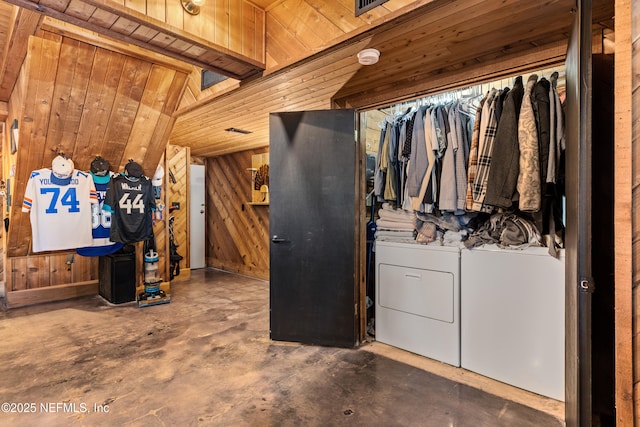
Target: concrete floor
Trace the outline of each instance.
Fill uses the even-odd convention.
[[[4,426],[317,426],[560,426],[564,424],[557,416],[559,405],[547,402],[553,410],[544,412],[482,390],[482,379],[477,387],[448,379],[420,368],[420,362],[429,360],[379,343],[367,344],[356,350],[319,347],[269,341],[268,283],[214,270],[193,271],[190,279],[172,283],[172,303],[139,309],[135,303],[114,306],[97,296],[0,312],[0,394],[3,403],[0,424]],[[540,396],[515,391],[521,402],[540,402]],[[455,368],[441,367],[464,377],[473,377],[472,373]],[[419,361],[413,365],[406,360]]]

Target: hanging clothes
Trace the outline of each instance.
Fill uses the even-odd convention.
[[[494,89],[491,92],[485,105],[486,113],[484,109],[482,114],[487,118],[481,123],[480,144],[478,150],[478,159],[477,174],[474,182],[473,193],[473,210],[481,212],[491,212],[493,207],[484,203],[486,193],[489,170],[490,170],[493,146],[497,129],[497,121],[495,109],[497,104],[496,99],[501,93]],[[483,135],[482,128],[483,124],[485,126]]]
[[[386,227],[378,237],[386,239],[407,239],[413,230],[416,243],[458,244],[469,239],[472,246],[488,242],[489,233],[495,225],[506,226],[500,233],[507,241],[498,242],[512,247],[531,244],[549,246],[549,252],[556,255],[562,245],[563,223],[562,211],[564,140],[564,117],[557,89],[558,73],[554,73],[548,80],[532,74],[524,85],[522,75],[515,78],[512,88],[491,89],[482,98],[474,88],[471,99],[457,94],[438,95],[401,111],[399,106],[385,119],[381,135],[374,190],[379,199],[387,202],[386,206],[398,212],[383,211],[379,225]],[[418,221],[412,230],[410,224],[396,224],[405,215],[430,215],[438,221]],[[443,218],[452,218],[465,224],[462,230],[449,230],[441,223]],[[529,236],[542,235],[519,242],[522,224],[531,225]],[[480,229],[487,216],[476,212],[492,214],[493,223],[486,224],[479,236],[470,231]]]
[[[543,241],[548,248],[551,255],[557,258],[559,254],[559,250],[563,245],[564,228],[562,210],[562,198],[564,194],[563,185],[555,184],[559,176],[563,176],[563,163],[561,159],[564,148],[564,133],[562,111],[562,106],[557,91],[557,83],[558,73],[553,73],[550,79],[549,99],[550,103],[550,127],[549,152],[547,168],[546,181],[543,185],[544,190],[541,205],[541,209],[539,221],[539,226]]]
[[[457,136],[455,132],[455,123],[452,127],[451,118],[452,109],[449,105],[443,108],[444,119],[446,124],[445,128],[446,134],[446,148],[442,160],[442,173],[439,187],[440,191],[438,201],[438,208],[443,211],[455,211],[457,206],[457,194],[455,160],[455,152],[457,149]]]
[[[386,156],[387,161],[386,178],[384,196],[385,200],[395,202],[396,198],[397,182],[398,175],[397,170],[397,158],[398,136],[398,131],[397,122],[393,121],[390,125],[389,130],[389,135]]]
[[[379,201],[384,201],[384,187],[386,180],[385,174],[386,168],[386,160],[383,160],[385,149],[385,144],[388,144],[387,136],[388,137],[387,129],[389,126],[388,122],[385,120],[381,129],[377,155],[376,160],[376,166],[374,176],[374,194]],[[383,167],[383,161],[384,163],[384,170]]]
[[[519,164],[519,172],[517,184],[517,188],[519,195],[519,209],[523,211],[536,211],[540,210],[541,196],[540,173],[538,138],[535,115],[532,104],[532,94],[533,88],[538,79],[537,75],[534,74],[529,77],[525,90],[518,125],[518,137],[520,153]]]
[[[550,98],[549,93],[551,89],[550,81],[543,77],[534,86],[532,94],[532,105],[536,121],[536,125],[538,136],[538,143],[540,168],[540,179],[541,185],[546,183],[546,178],[549,158],[550,130],[551,121],[550,116]]]
[[[482,98],[476,110],[469,156],[467,171],[467,187],[465,208],[470,211],[473,209],[473,187],[477,173],[478,150],[479,144],[480,125],[484,104],[486,101],[486,97]]]
[[[427,107],[423,105],[415,114],[411,145],[410,160],[410,165],[408,169],[406,187],[407,185],[407,194],[412,198],[419,198],[420,190],[429,162],[427,155],[427,149],[425,141],[425,136],[424,117]]]
[[[414,202],[414,210],[420,212],[432,212],[434,207],[433,202],[434,187],[437,176],[435,167],[437,159],[436,155],[437,149],[437,138],[432,117],[433,106],[426,109],[423,121],[424,143],[428,162],[426,171],[420,186],[418,197]],[[426,200],[429,202],[424,202]]]
[[[551,119],[549,153],[549,159],[547,173],[547,182],[555,183],[557,180],[557,170],[559,166],[561,153],[564,149],[564,120],[561,101],[557,89],[558,72],[554,72],[550,78],[551,85],[550,90],[550,113]]]
[[[520,154],[518,140],[518,123],[524,92],[523,80],[521,75],[515,79],[513,87],[504,101],[502,114],[498,126],[494,143],[494,150],[492,163],[487,184],[487,191],[485,197],[485,202],[490,205],[503,208],[511,208],[518,195],[516,190],[519,168],[519,160]]]
[[[448,124],[447,128],[447,146],[442,161],[442,173],[439,185],[440,190],[438,202],[438,208],[442,211],[447,211],[460,214],[464,213],[464,209],[466,194],[467,170],[467,163],[465,159],[465,151],[469,151],[465,147],[467,138],[463,137],[466,130],[466,126],[463,122],[460,115],[458,102],[445,105],[444,112],[447,114],[445,118]]]
[[[402,161],[402,169],[401,202],[399,206],[406,210],[411,210],[411,198],[408,193],[407,188],[407,181],[410,173],[411,161],[410,163],[411,152],[413,147],[412,142],[413,138],[415,119],[417,114],[417,108],[412,107],[404,117],[405,125],[404,140],[401,157]]]

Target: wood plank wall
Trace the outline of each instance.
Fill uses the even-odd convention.
[[[265,11],[246,0],[207,0],[201,8],[201,12],[197,15],[191,15],[184,11],[179,0],[110,0],[115,3],[129,8],[230,50],[234,52],[263,63],[265,62]]]
[[[71,252],[58,254],[38,255],[26,257],[13,257],[8,259],[11,291],[16,291],[32,289],[98,280],[98,257],[83,257]]]
[[[228,155],[207,159],[205,165],[206,210],[207,214],[206,225],[206,265],[224,270],[264,279],[269,279],[269,206],[249,205],[251,198],[251,174],[246,169],[251,167],[251,155],[268,152],[268,147],[260,149],[248,150]]]
[[[616,68],[621,67],[625,79],[630,79],[628,73],[631,68],[631,100],[629,105],[627,98],[629,91],[629,86],[616,86],[616,102],[623,111],[617,111],[617,125],[622,125],[620,139],[617,134],[616,170],[624,174],[631,170],[630,179],[623,175],[622,181],[616,181],[616,189],[619,183],[623,184],[622,191],[632,188],[631,200],[627,197],[623,198],[622,210],[620,214],[621,223],[616,222],[616,227],[622,228],[623,232],[632,226],[632,232],[622,233],[623,241],[616,241],[616,284],[622,278],[625,288],[616,290],[623,293],[616,298],[616,314],[617,328],[623,331],[630,325],[633,329],[633,338],[630,344],[627,333],[616,339],[617,350],[622,353],[622,358],[618,357],[617,362],[624,366],[617,368],[617,392],[625,394],[616,403],[622,407],[624,418],[618,417],[618,425],[640,425],[640,321],[640,235],[640,152],[638,148],[640,144],[640,0],[616,0],[616,21],[621,20],[624,32],[618,30],[618,22],[616,22],[616,56],[618,56],[618,44],[622,43],[622,52],[625,63],[616,63]],[[627,388],[628,376],[618,378],[627,371],[620,371],[632,363],[633,367],[633,409],[628,411],[629,392]],[[622,299],[631,296],[625,286],[632,282],[632,302],[631,309],[626,308],[630,305]],[[627,273],[630,255],[632,259],[632,281]],[[621,301],[622,314],[618,312],[618,301]],[[631,46],[630,52],[627,36],[630,32]],[[632,356],[632,362],[626,357],[629,352]],[[632,235],[631,248],[627,245]],[[622,114],[622,123],[619,122],[619,114]],[[631,122],[629,122],[629,108],[631,112]],[[627,63],[631,58],[631,67]],[[617,39],[620,31],[621,39]],[[630,138],[631,144],[626,143]]]
[[[133,159],[142,165],[146,175],[152,176],[163,155],[174,121],[173,115],[184,89],[187,73],[46,31],[39,31],[39,37],[30,37],[29,50],[8,105],[8,123],[18,118],[20,134],[17,153],[3,156],[3,175],[11,181],[12,202],[8,214],[10,225],[6,238],[7,270],[5,287],[8,307],[97,292],[97,257],[87,264],[78,256],[70,263],[67,251],[31,255],[31,227],[28,215],[21,212],[21,203],[30,171],[50,166],[57,152],[63,152],[73,158],[76,169],[87,170],[95,155],[101,155],[109,161],[113,171],[120,172],[128,159]],[[165,259],[168,236],[165,222],[155,223],[156,243],[162,260],[160,268],[168,277],[168,264]],[[138,251],[138,274],[142,274],[142,252],[141,245]],[[10,153],[8,137],[3,142],[3,153]]]
[[[120,172],[129,159],[133,159],[142,165],[146,173],[152,175],[162,156],[174,121],[172,117],[185,84],[186,74],[158,65],[53,34],[44,32],[44,38],[32,37],[26,63],[28,85],[23,91],[20,111],[13,117],[19,117],[20,140],[15,167],[14,203],[12,203],[11,226],[8,238],[8,256],[27,256],[30,239],[30,226],[28,218],[20,212],[20,205],[30,172],[50,165],[57,152],[63,152],[73,158],[76,169],[87,170],[94,157],[99,154],[109,161],[113,171]]]
[[[32,256],[9,257],[3,256],[6,265],[4,271],[5,298],[7,307],[13,307],[37,303],[50,300],[89,294],[97,292],[98,267],[97,259],[80,257],[70,252]],[[23,118],[22,109],[27,90],[28,77],[26,68],[23,64],[18,74],[17,81],[8,103],[8,116],[6,124],[7,131],[14,119],[21,122]],[[12,198],[12,205],[21,200],[21,196],[16,197],[14,193],[17,187],[14,185],[16,165],[18,157],[18,153],[11,153],[9,132],[5,132],[2,142],[2,178],[8,185],[8,191]],[[2,201],[2,218],[9,218],[6,196]],[[8,238],[3,229],[4,239],[3,251],[6,251]],[[46,288],[55,289],[55,293],[47,292],[39,292]],[[27,215],[19,213],[21,221]],[[77,284],[77,286],[64,286],[68,284]],[[10,230],[14,227],[10,221]]]
[[[169,215],[174,217],[173,227],[174,235],[174,240],[178,247],[178,253],[184,258],[180,263],[180,268],[186,270],[189,266],[190,253],[189,250],[189,217],[190,213],[189,204],[189,177],[190,151],[188,147],[184,147],[169,145],[166,150],[167,166],[166,174],[171,173],[176,181],[168,180],[167,189],[167,198],[168,196],[167,208],[174,203],[180,203],[180,209],[174,211]]]

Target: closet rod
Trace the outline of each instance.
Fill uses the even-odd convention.
[[[413,106],[418,106],[430,103],[436,103],[435,100],[448,94],[461,94],[469,91],[473,94],[470,98],[481,95],[485,95],[492,89],[503,89],[507,87],[512,88],[516,77],[521,76],[525,83],[530,75],[535,74],[540,78],[544,77],[549,78],[553,72],[559,72],[558,85],[558,89],[564,88],[565,84],[565,75],[564,66],[553,67],[530,71],[526,73],[521,73],[500,79],[487,82],[482,82],[469,86],[459,88],[449,89],[424,95],[418,98],[396,102],[385,107],[379,107],[378,110],[381,111],[388,108],[397,111],[396,107],[401,106],[404,108],[409,103],[413,103]]]

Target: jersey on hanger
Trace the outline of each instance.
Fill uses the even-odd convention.
[[[155,208],[155,201],[151,181],[145,177],[137,178],[127,178],[122,174],[110,180],[104,204],[104,209],[110,209],[112,213],[110,237],[112,241],[126,244],[145,240],[153,236],[152,212]]]
[[[91,205],[98,203],[97,195],[92,177],[87,173],[75,169],[69,178],[62,179],[55,176],[50,169],[45,168],[32,172],[26,187],[22,208],[22,212],[30,212],[30,219],[32,231],[32,252],[73,249],[92,244],[92,224]]]
[[[92,231],[93,241],[91,246],[79,248],[75,251],[80,255],[89,257],[94,256],[101,256],[111,254],[122,248],[123,244],[119,242],[114,242],[110,240],[111,221],[111,212],[103,208],[107,190],[111,178],[109,175],[105,176],[96,176],[92,175],[98,198],[98,204],[92,205]]]

